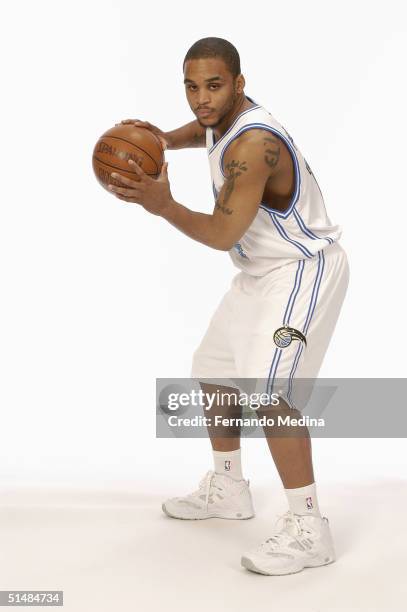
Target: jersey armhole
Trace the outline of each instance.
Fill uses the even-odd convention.
[[[248,124],[239,129],[237,133],[228,141],[222,150],[219,160],[220,171],[225,179],[227,178],[224,173],[223,163],[225,153],[231,143],[243,133],[252,129],[260,129],[271,132],[283,140],[287,147],[293,161],[295,180],[295,186],[292,201],[285,212],[279,211],[270,207],[265,203],[261,202],[260,207],[267,211],[275,214],[284,218],[287,218],[291,213],[298,199],[300,194],[301,180],[298,159],[294,149],[291,143],[286,136],[276,129],[266,124],[254,123],[252,124]]]

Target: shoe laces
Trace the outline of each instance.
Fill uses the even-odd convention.
[[[213,488],[217,488],[218,490],[222,490],[222,488],[217,486],[214,481],[216,474],[213,470],[209,470],[201,480],[199,483],[199,489],[190,495],[194,497],[200,497],[204,492],[205,496],[205,505],[207,508],[209,501],[210,495]]]
[[[266,547],[272,550],[288,544],[294,540],[302,548],[304,548],[302,540],[305,533],[309,534],[313,533],[303,524],[302,517],[294,514],[290,510],[283,515],[279,515],[276,523],[276,527],[280,521],[283,521],[283,525],[280,531],[274,534],[263,543],[260,547]]]

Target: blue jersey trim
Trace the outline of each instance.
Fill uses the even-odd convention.
[[[331,244],[335,241],[331,238],[329,237],[320,237],[316,235],[308,228],[306,226],[303,220],[297,210],[297,209],[294,208],[293,214],[300,228],[303,232],[305,234],[309,237],[314,240],[317,239],[325,240],[330,244]]]
[[[308,331],[316,305],[325,264],[325,259],[323,251],[318,252],[318,267],[313,289],[310,303],[306,319],[302,330],[305,336]],[[292,367],[289,378],[289,387],[287,395],[288,400],[291,402],[293,380],[298,364],[303,348],[302,343],[300,343]]]
[[[293,289],[288,302],[287,305],[283,320],[284,326],[289,324],[295,301],[299,291],[301,284],[302,276],[305,263],[305,260],[299,260]]]
[[[211,148],[210,148],[208,153],[210,154],[218,145],[230,132],[235,126],[238,121],[239,121],[241,117],[250,112],[259,108],[262,108],[258,105],[255,106],[250,108],[246,110],[239,114],[233,123],[225,133],[220,137],[218,141],[215,142]],[[212,129],[212,139],[214,139],[214,134]],[[246,97],[249,99],[247,96]]]
[[[252,123],[244,126],[229,140],[224,147],[221,154],[219,163],[221,172],[224,178],[226,178],[223,168],[223,161],[226,150],[231,143],[243,133],[251,129],[262,129],[271,132],[281,138],[287,146],[292,158],[294,166],[295,184],[294,194],[291,202],[286,211],[282,212],[269,206],[263,202],[260,203],[260,208],[276,214],[281,217],[286,218],[290,215],[300,195],[301,183],[301,178],[298,160],[295,150],[289,139],[278,130],[266,124],[258,123]]]
[[[304,260],[299,260],[294,282],[294,285],[288,301],[284,315],[283,322],[284,325],[289,325],[290,320],[296,299],[300,289],[305,262]],[[280,360],[282,349],[280,348],[276,348],[274,354],[272,362],[270,367],[268,379],[266,387],[267,393],[271,394],[278,365]]]
[[[269,212],[269,215],[273,222],[277,230],[283,239],[297,247],[306,257],[311,258],[315,255],[310,251],[303,245],[301,243],[289,238],[288,234],[275,217],[274,213]]]
[[[323,250],[318,253],[318,264],[317,271],[312,291],[307,314],[302,331],[305,336],[308,331],[316,306],[323,275],[325,260]],[[286,324],[289,323],[295,299],[297,296],[300,288],[302,276],[306,260],[302,260],[298,265],[293,289],[287,304],[285,318]],[[301,341],[298,347],[294,358],[289,376],[287,398],[288,402],[292,405],[292,399],[293,381],[304,346]],[[271,394],[276,376],[281,355],[282,349],[275,349],[269,372],[267,387],[267,392]],[[289,316],[287,317],[288,310],[290,310]]]
[[[325,259],[324,255],[323,250],[318,252],[318,267],[316,279],[310,305],[305,323],[303,329],[303,334],[306,335],[314,312],[317,300],[322,277],[325,264]]]
[[[281,348],[276,348],[274,354],[272,362],[270,368],[267,386],[267,390],[266,392],[270,395],[272,394],[272,390],[274,385],[274,381],[276,376],[276,372],[278,367],[281,356],[282,350]]]
[[[292,396],[293,380],[298,364],[301,355],[304,347],[303,348],[303,343],[300,343],[299,348],[298,346],[297,352],[294,359],[292,368],[289,377],[289,383],[288,387],[287,398],[290,404],[292,403]]]

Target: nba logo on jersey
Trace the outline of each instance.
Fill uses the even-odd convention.
[[[231,461],[229,460],[225,460],[225,471],[230,471],[231,469]]]
[[[306,499],[306,503],[307,509],[313,509],[312,497],[307,497]]]

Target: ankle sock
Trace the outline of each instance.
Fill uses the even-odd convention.
[[[293,513],[301,515],[311,515],[321,517],[316,491],[316,485],[315,482],[304,487],[289,489],[284,489],[288,500],[289,508]]]
[[[241,463],[241,448],[236,450],[223,452],[221,451],[213,451],[215,473],[225,475],[237,480],[241,480],[243,479]]]

